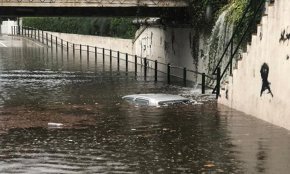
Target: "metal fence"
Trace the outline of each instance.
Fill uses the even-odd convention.
[[[100,58],[103,59],[104,64],[108,62],[111,66],[114,58],[119,72],[122,63],[125,68],[125,72],[129,72],[129,65],[130,65],[135,74],[142,72],[145,80],[148,76],[148,72],[151,71],[153,75],[154,81],[158,82],[159,78],[158,74],[162,73],[166,75],[166,80],[168,84],[171,84],[173,78],[181,80],[182,85],[187,86],[191,81],[189,77],[192,76],[201,76],[201,82],[195,82],[201,86],[201,91],[204,95],[206,88],[212,89],[212,87],[206,85],[206,79],[217,80],[217,79],[208,75],[192,70],[186,68],[160,62],[156,60],[152,60],[142,57],[109,49],[102,48],[94,46],[71,43],[46,32],[42,30],[36,29],[31,27],[19,26],[12,26],[12,35],[16,35],[26,37],[37,41],[51,48],[51,50],[55,49],[57,53],[60,51],[62,56],[64,51],[68,52],[66,53],[72,52],[73,57],[75,57],[77,51],[81,59],[85,57],[89,60],[90,56],[94,54],[95,61]],[[109,57],[109,61],[104,57]]]

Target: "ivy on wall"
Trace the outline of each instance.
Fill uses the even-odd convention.
[[[83,17],[30,17],[28,18],[23,18],[23,25],[32,27],[48,31],[68,33],[91,35],[107,36],[125,38],[133,38],[137,29],[138,28],[131,23],[132,19],[128,18],[105,18]]]

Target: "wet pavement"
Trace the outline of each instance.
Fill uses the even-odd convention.
[[[80,63],[78,57],[72,58],[71,54],[62,56],[54,51],[38,43],[16,37],[0,36],[0,55],[0,173],[149,173],[280,173],[288,173],[290,160],[290,132],[262,121],[222,106],[218,106],[214,101],[205,100],[198,104],[167,107],[136,107],[122,101],[121,97],[128,94],[139,93],[166,93],[177,94],[194,97],[198,91],[190,87],[180,87],[162,82],[156,83],[149,78],[145,82],[143,77],[137,77],[131,72],[118,71],[114,66],[103,65],[101,61],[95,64],[94,59],[90,62]],[[60,127],[51,127],[47,125],[52,122],[64,124]]]

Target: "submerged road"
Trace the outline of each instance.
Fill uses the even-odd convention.
[[[201,97],[196,90],[158,82],[136,78],[130,74],[114,69],[100,61],[80,62],[78,58],[73,58],[71,54],[63,55],[39,43],[18,37],[0,36],[0,173],[248,173],[285,174],[289,172],[290,150],[290,132],[262,121],[225,107],[219,106],[205,96]],[[198,104],[168,107],[141,107],[133,106],[121,100],[122,96],[139,92],[146,93],[165,93],[178,94],[198,99]],[[65,124],[60,127],[51,127],[47,125],[52,122]]]

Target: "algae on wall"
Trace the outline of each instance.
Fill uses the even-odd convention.
[[[213,13],[215,21],[212,28],[210,32],[204,35],[207,37],[203,37],[203,41],[199,41],[199,45],[198,66],[200,72],[204,72],[208,74],[212,74],[214,70],[233,34],[234,29],[241,20],[244,12],[246,8],[251,0],[231,0],[214,14]],[[241,39],[249,23],[253,17],[255,11],[260,1],[253,1],[248,12],[243,19],[241,25],[242,26],[237,33],[234,38],[234,48],[236,48],[238,43]],[[252,34],[256,29],[256,23],[250,26],[250,29],[242,43],[241,48],[240,46],[233,62],[234,64],[236,59],[244,49],[247,43],[250,39]],[[225,57],[221,63],[222,71],[229,60],[230,54],[230,49],[226,52]],[[256,22],[259,21],[263,10],[260,10],[258,18],[257,16]],[[207,83],[216,83],[210,81]]]

